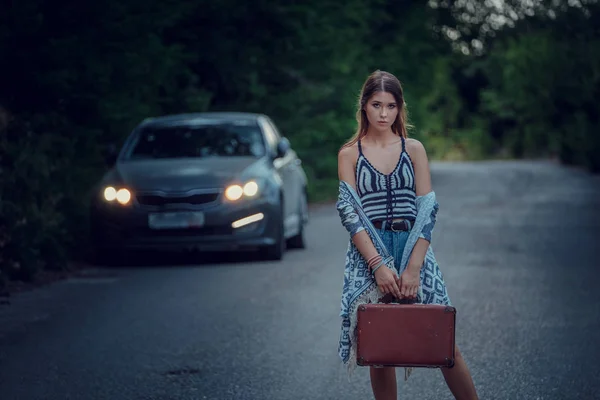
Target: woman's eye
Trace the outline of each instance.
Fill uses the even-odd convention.
[[[379,106],[379,104],[373,104],[373,107],[378,108]]]
[[[395,105],[390,105],[389,108],[392,109],[396,107]]]

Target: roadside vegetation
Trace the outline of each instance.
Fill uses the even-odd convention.
[[[41,0],[14,1],[0,13],[0,51],[4,66],[0,78],[0,287],[9,280],[31,280],[42,270],[64,271],[70,261],[84,258],[87,247],[87,206],[89,189],[105,170],[103,154],[110,144],[119,145],[142,118],[172,113],[230,110],[270,114],[302,158],[310,180],[310,201],[327,201],[337,196],[337,149],[355,132],[355,106],[362,81],[376,68],[395,73],[404,84],[411,123],[416,127],[409,134],[425,143],[431,160],[477,160],[493,158],[552,158],[596,172],[600,171],[600,126],[597,100],[600,96],[600,7],[596,1],[571,0],[533,1],[505,0],[501,6],[488,1],[464,0],[449,1],[347,0],[341,8],[337,2],[310,1],[300,5],[280,5],[266,0],[205,2],[170,1],[149,3],[141,0],[68,2],[60,7]]]

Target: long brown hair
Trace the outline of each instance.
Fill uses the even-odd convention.
[[[369,123],[364,109],[368,100],[377,92],[384,92],[391,93],[397,102],[398,112],[396,119],[391,127],[394,134],[407,138],[408,134],[408,129],[412,127],[408,124],[408,113],[404,99],[402,86],[399,80],[393,74],[383,71],[377,70],[369,75],[362,87],[357,107],[356,118],[358,125],[357,130],[350,140],[343,145],[342,147],[351,146],[366,135],[369,127]]]

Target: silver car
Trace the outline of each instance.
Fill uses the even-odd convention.
[[[131,249],[193,249],[205,251],[259,250],[265,259],[280,260],[286,247],[305,248],[304,227],[308,220],[307,195],[307,179],[300,160],[287,139],[281,136],[272,120],[267,115],[243,113],[199,113],[167,116],[145,120],[133,130],[118,153],[109,159],[111,168],[93,190],[90,215],[92,241],[103,262],[114,260],[121,251]]]

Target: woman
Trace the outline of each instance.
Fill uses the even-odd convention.
[[[339,348],[340,358],[351,368],[356,362],[354,329],[356,324],[356,310],[359,304],[380,301],[383,296],[393,296],[401,300],[410,300],[430,304],[450,304],[441,272],[430,247],[431,235],[438,207],[432,187],[426,151],[419,141],[407,138],[407,115],[401,84],[394,75],[382,71],[374,71],[363,85],[357,112],[358,130],[352,139],[341,148],[338,157],[338,171],[340,182],[340,195],[336,205],[341,219],[351,238],[347,252],[341,315],[343,319]],[[455,353],[456,360],[453,368],[442,368],[442,372],[450,390],[457,399],[478,399],[467,365],[457,347]],[[395,367],[378,368],[370,367],[371,386],[376,400],[396,399],[397,391]],[[407,368],[406,378],[411,372]]]

